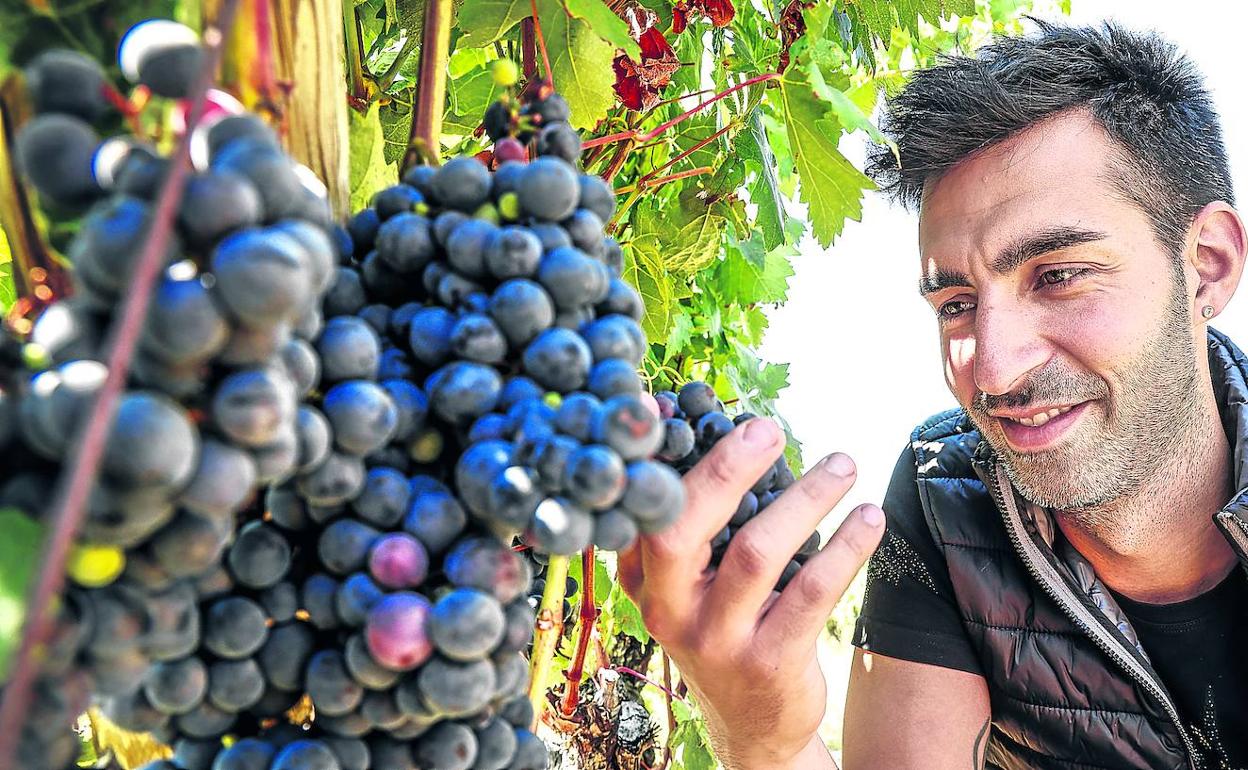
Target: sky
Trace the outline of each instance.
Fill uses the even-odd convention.
[[[917,220],[913,214],[892,206],[879,194],[867,193],[862,222],[848,222],[842,235],[826,251],[807,236],[793,262],[796,274],[790,281],[789,301],[768,314],[772,323],[759,353],[767,362],[789,362],[789,387],[782,392],[777,405],[802,443],[806,468],[831,451],[846,451],[858,465],[858,483],[821,529],[832,527],[859,502],[881,502],[892,470],[914,427],[934,413],[957,405],[943,379],[935,316],[918,294]],[[1071,22],[1094,23],[1110,17],[1131,28],[1159,30],[1187,53],[1206,77],[1222,120],[1236,191],[1248,197],[1248,99],[1243,98],[1240,26],[1215,21],[1226,13],[1226,0],[1163,0],[1072,0]],[[1243,345],[1248,344],[1248,286],[1242,286],[1237,296],[1211,324]],[[863,145],[855,136],[843,140],[842,152],[861,167]]]

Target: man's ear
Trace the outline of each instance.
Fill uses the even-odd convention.
[[[1214,316],[1220,313],[1236,290],[1248,255],[1248,229],[1234,208],[1220,200],[1206,205],[1197,213],[1189,230],[1189,242],[1186,259],[1197,275],[1196,293],[1191,311],[1194,324],[1202,324],[1208,321],[1202,311],[1207,306],[1212,306]]]

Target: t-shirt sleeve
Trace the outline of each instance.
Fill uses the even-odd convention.
[[[895,658],[982,674],[982,668],[968,638],[955,601],[953,587],[943,558],[926,523],[919,496],[913,452],[907,447],[897,463],[882,505],[886,515],[886,530],[880,545],[869,561],[862,610],[855,626],[852,643],[863,650]]]

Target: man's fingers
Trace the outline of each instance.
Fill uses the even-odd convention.
[[[629,549],[617,553],[617,579],[624,590],[636,603],[640,600],[640,593],[643,581],[641,549],[640,543],[634,543]]]
[[[657,534],[640,536],[642,582],[639,597],[644,619],[656,637],[662,637],[662,630],[656,631],[655,626],[679,626],[687,621],[700,594],[711,551],[708,543],[725,525],[735,511],[742,496],[775,460],[782,450],[783,433],[775,422],[765,418],[756,418],[745,422],[719,441],[684,477],[687,501],[684,513],[672,526]]]
[[[709,589],[706,611],[729,624],[757,620],[758,609],[768,597],[793,555],[815,530],[819,522],[838,504],[854,482],[856,471],[853,461],[846,454],[834,453],[821,461],[761,512],[735,532]]]
[[[758,634],[758,644],[790,644],[794,638],[808,637],[813,641],[861,568],[876,549],[885,530],[883,511],[875,505],[865,504],[854,509],[819,553],[810,558],[789,583],[765,617]]]

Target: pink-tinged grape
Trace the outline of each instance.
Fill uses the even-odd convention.
[[[369,572],[381,585],[395,589],[414,588],[420,585],[427,575],[429,563],[428,553],[419,540],[407,533],[392,533],[381,537],[373,547],[369,557]]]
[[[412,592],[400,592],[389,595],[376,604],[370,612],[366,625],[366,640],[369,652],[378,663],[390,669],[401,671],[414,669],[429,659],[433,652],[433,646],[427,634],[427,621],[431,611],[431,605],[425,597]]]
[[[506,137],[496,142],[494,149],[494,156],[499,163],[510,161],[527,162],[528,158],[528,152],[525,146],[517,140],[510,137]]]

